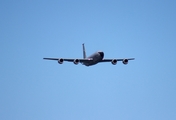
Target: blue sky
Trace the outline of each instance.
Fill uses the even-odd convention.
[[[46,1],[42,0],[28,1],[20,0],[16,1],[10,0],[0,1],[0,51],[1,57],[0,68],[0,120],[37,120],[39,119],[46,120],[50,119],[55,120],[95,120],[99,119],[104,120],[110,119],[111,120],[154,120],[158,119],[163,120],[176,120],[176,65],[174,60],[176,59],[176,21],[176,1],[172,0],[135,0],[131,1],[123,0],[116,0],[104,1],[96,0],[82,1],[76,0],[72,1],[66,0],[60,0]],[[135,57],[135,61],[130,61],[128,65],[124,65],[120,62],[115,66],[110,63],[102,63],[89,67],[66,62],[60,66],[56,61],[44,61],[43,57],[81,58],[82,58],[82,43],[85,43],[87,55],[89,55],[96,51],[101,50],[105,52],[105,58],[118,58]]]

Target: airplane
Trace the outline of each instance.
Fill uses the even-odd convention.
[[[83,50],[83,59],[74,59],[58,58],[44,58],[42,59],[49,60],[54,60],[58,61],[59,64],[61,64],[65,61],[69,62],[73,62],[76,66],[79,62],[80,63],[83,65],[88,66],[96,65],[95,64],[103,62],[110,62],[114,65],[116,65],[118,61],[122,61],[122,63],[126,65],[126,63],[127,65],[129,60],[133,60],[136,58],[132,58],[116,59],[104,59],[104,52],[100,51],[96,52],[88,57],[86,57],[86,53],[84,43],[82,44]]]

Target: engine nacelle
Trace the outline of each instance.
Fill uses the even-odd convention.
[[[78,61],[80,60],[76,59],[72,62],[76,65],[80,62]]]
[[[117,60],[115,59],[114,59],[110,62],[114,65],[116,65],[117,64]]]
[[[126,64],[124,65],[128,64],[128,59],[124,59],[122,62],[124,63],[122,64]]]
[[[58,60],[59,65],[60,64],[62,64],[64,60],[61,58]]]

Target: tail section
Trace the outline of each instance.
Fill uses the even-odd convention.
[[[86,53],[84,43],[82,44],[83,48],[83,57],[85,60],[86,57]]]

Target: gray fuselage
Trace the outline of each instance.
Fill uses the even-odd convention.
[[[101,61],[104,57],[104,53],[102,52],[95,52],[95,53],[86,58],[87,59],[89,60],[90,58],[91,61],[82,62],[83,65],[88,66],[94,65]],[[93,60],[93,61],[92,62],[92,60]]]

